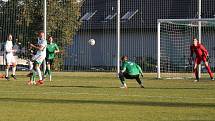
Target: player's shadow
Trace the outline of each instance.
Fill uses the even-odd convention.
[[[205,89],[209,89],[207,88],[199,88],[189,87],[191,88],[187,87],[146,87],[145,89],[159,90],[197,90],[202,89],[200,90]]]
[[[70,88],[68,87],[73,88],[120,88],[116,86],[117,87],[111,86],[105,86],[107,87],[101,86],[96,86],[84,85],[86,86],[82,85],[75,85],[71,86],[65,85],[53,85],[48,87],[52,87],[59,88],[57,87],[62,88]],[[182,88],[184,87],[180,88],[176,87],[175,88],[171,87],[172,88],[166,87],[162,87],[164,88],[158,87],[145,87],[144,89],[160,90],[192,90],[205,89],[209,89],[207,88],[192,88],[194,87],[188,88]],[[128,89],[136,88],[140,88],[141,87],[136,87],[132,86],[134,87],[128,87]]]
[[[151,106],[168,107],[179,107],[202,108],[215,108],[215,103],[196,103],[178,102],[157,102],[149,101],[151,102],[145,101],[122,101],[104,100],[96,100],[90,99],[92,100],[87,99],[85,100],[61,99],[42,99],[24,98],[0,98],[0,102],[15,102],[32,103],[47,103],[70,104],[93,104],[110,105],[118,105],[143,106]]]
[[[48,87],[58,87],[56,88],[61,87],[59,88],[65,87],[78,88],[118,88],[120,87],[116,87],[106,86],[107,87],[101,86],[94,86],[84,85],[86,86],[80,85],[66,86],[67,85],[63,86],[58,86],[60,85],[56,86],[58,85],[53,85]]]

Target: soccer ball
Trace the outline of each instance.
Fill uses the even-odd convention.
[[[92,46],[96,45],[94,44],[96,43],[94,39],[91,39],[87,42]]]

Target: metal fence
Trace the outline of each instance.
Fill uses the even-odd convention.
[[[52,34],[57,42],[65,52],[64,54],[60,54],[56,59],[56,63],[61,63],[56,67],[66,71],[116,71],[117,61],[117,19],[117,0],[63,0],[58,1],[65,4],[68,2],[78,3],[80,10],[80,15],[77,19],[79,25],[71,38],[70,44],[67,40],[63,39],[60,31],[48,32],[48,34]],[[121,0],[121,43],[120,47],[121,55],[128,55],[129,59],[138,63],[143,68],[144,72],[156,72],[157,58],[157,19],[177,19],[198,18],[198,0],[125,0]],[[36,34],[35,31],[43,29],[43,18],[34,18],[38,23],[34,25],[31,25],[31,21],[28,21],[20,19],[20,12],[23,12],[23,4],[30,3],[38,7],[37,8],[34,14],[38,14],[42,13],[44,7],[43,0],[39,1],[33,0],[5,0],[0,2],[0,42],[3,43],[6,39],[6,35],[11,32],[14,36],[14,40],[18,43],[22,43],[22,47],[20,47],[20,53],[26,53],[27,42],[36,38]],[[213,18],[215,14],[215,0],[204,0],[202,3],[202,18]],[[90,39],[94,39],[96,43],[92,47],[88,42]],[[50,2],[53,0],[47,0],[47,9],[51,8]],[[19,56],[20,60],[25,60],[25,56]],[[65,22],[61,22],[60,25],[68,24]],[[47,23],[47,28],[53,24]],[[25,19],[30,17],[33,15],[27,15]],[[19,64],[24,64],[23,62],[19,61]],[[57,17],[61,15],[52,15]],[[49,17],[49,13],[47,13],[47,17]],[[61,13],[65,15],[69,13]],[[3,65],[3,60],[0,64]]]

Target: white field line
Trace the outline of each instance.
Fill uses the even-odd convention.
[[[21,92],[13,91],[0,91],[1,96],[3,92],[4,93],[8,93],[6,94],[10,93],[17,94],[32,95],[83,95],[98,96],[112,96],[127,97],[137,97],[152,98],[159,98],[163,99],[161,98],[170,99],[196,99],[200,100],[198,99],[203,100],[215,100],[215,97],[210,97],[212,98],[208,97],[209,98],[205,97],[206,98],[198,97],[183,97],[167,96],[156,96],[146,95],[142,95],[122,94],[116,95],[112,94],[114,95],[109,94],[105,94],[99,93],[101,94],[97,93],[98,94],[94,93],[84,93],[68,92],[31,92],[27,91],[29,92],[19,91]]]

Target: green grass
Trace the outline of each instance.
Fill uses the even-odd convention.
[[[128,89],[119,89],[119,81],[113,73],[95,73],[87,72],[89,73],[68,72],[54,73],[54,79],[52,82],[46,81],[45,85],[41,86],[28,86],[25,82],[29,79],[24,76],[25,72],[19,72],[17,81],[12,80],[10,81],[0,80],[0,121],[215,121],[215,82],[209,81],[205,76],[200,83],[193,83],[192,79],[176,80],[167,80],[163,79],[159,80],[156,79],[156,74],[145,74],[144,81],[145,89],[141,89],[136,83],[135,80],[127,80]]]

